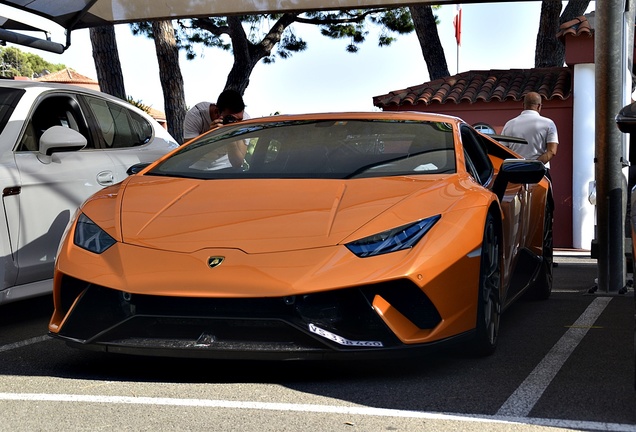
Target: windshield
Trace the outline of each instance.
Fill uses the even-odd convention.
[[[322,120],[318,121],[286,121],[225,127],[188,145],[149,171],[146,175],[156,175],[204,179],[227,178],[347,178],[455,173],[455,158],[452,125],[440,122],[371,120]],[[236,152],[241,149],[245,156],[237,159]]]

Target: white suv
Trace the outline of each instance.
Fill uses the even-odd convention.
[[[127,177],[126,170],[134,164],[151,162],[179,145],[166,130],[147,114],[125,101],[77,86],[50,84],[28,81],[0,80],[0,190],[2,194],[2,207],[0,217],[0,304],[45,294],[51,292],[54,261],[61,236],[77,207],[87,198],[99,189],[117,183]]]

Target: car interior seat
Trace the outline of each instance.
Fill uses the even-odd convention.
[[[287,158],[284,170],[287,173],[311,173],[313,174],[324,173],[328,171],[328,151],[326,147],[322,145],[311,145],[299,147],[288,150]]]
[[[62,126],[72,128],[88,138],[87,131],[83,128],[78,120],[79,112],[73,107],[78,103],[71,98],[55,96],[44,99],[37,107],[26,127],[17,150],[20,151],[38,151],[39,141],[43,133],[52,126]]]

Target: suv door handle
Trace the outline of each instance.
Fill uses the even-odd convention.
[[[21,193],[21,187],[19,186],[14,186],[12,187],[7,187],[3,189],[2,196],[3,197],[18,195]]]
[[[112,172],[113,171],[103,171],[97,174],[97,182],[102,186],[106,186],[114,184],[114,176]]]

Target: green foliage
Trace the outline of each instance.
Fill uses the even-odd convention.
[[[207,47],[218,48],[227,51],[231,50],[232,45],[207,30],[200,30],[194,23],[198,23],[207,29],[212,28],[227,28],[227,22],[225,18],[213,17],[193,20],[180,20],[176,21],[175,30],[175,39],[178,48],[185,51],[187,60],[193,60],[197,54],[195,48],[197,44]],[[133,35],[144,35],[151,39],[155,38],[152,31],[152,23],[148,22],[137,22],[130,25]]]
[[[376,16],[371,16],[370,20],[375,23],[386,28],[388,30],[401,34],[406,34],[411,33],[414,29],[414,25],[408,8],[401,7],[403,8],[392,9],[388,10],[383,14]]]
[[[23,76],[32,78],[59,71],[67,67],[63,64],[54,64],[46,61],[36,54],[23,52],[17,48],[13,47],[8,47],[4,48],[0,48],[0,74],[4,77],[10,77]]]
[[[128,97],[127,95],[127,102],[147,113],[150,113],[151,109],[151,107],[142,103],[140,100],[137,101],[133,99],[133,97],[129,95]]]
[[[265,63],[273,63],[276,58],[286,59],[297,53],[307,49],[307,43],[295,33],[295,24],[305,24],[318,26],[322,35],[330,38],[348,40],[344,50],[353,53],[358,51],[369,35],[369,26],[379,27],[378,46],[388,46],[397,39],[390,34],[407,34],[413,32],[414,27],[408,7],[384,8],[326,11],[310,11],[301,13],[265,14],[238,16],[242,29],[234,28],[228,17],[212,17],[177,20],[175,27],[175,37],[179,48],[185,51],[188,59],[193,59],[200,53],[197,49],[210,48],[217,48],[227,51],[238,51],[235,41],[248,41],[248,50],[262,49],[268,53],[262,58]],[[133,34],[138,35],[142,34],[152,38],[152,25],[146,22],[130,24]]]

